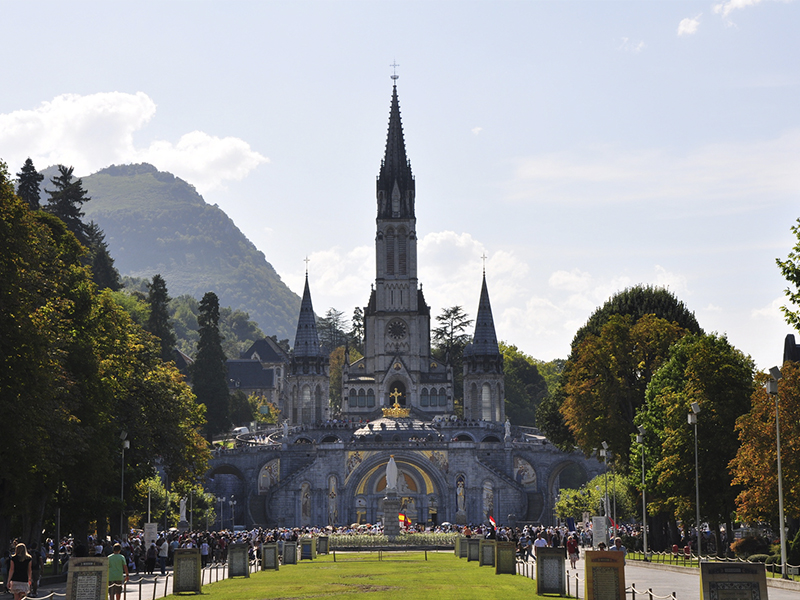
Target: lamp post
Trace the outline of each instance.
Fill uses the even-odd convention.
[[[224,506],[227,499],[226,497],[218,497],[217,499],[220,503],[220,530],[224,530]]]
[[[235,526],[235,507],[237,503],[237,502],[234,495],[231,495],[231,501],[230,499],[229,504],[231,511],[232,530]]]
[[[125,460],[125,450],[130,448],[130,442],[127,438],[127,431],[122,431],[120,435],[122,453],[121,464],[121,492],[120,497],[121,501],[120,518],[120,542],[124,541],[123,535],[124,519],[124,482]]]
[[[688,423],[694,425],[695,443],[695,468],[696,490],[696,520],[697,534],[698,556],[698,560],[700,560],[701,554],[701,539],[702,541],[700,518],[699,475],[698,447],[697,416],[701,410],[698,402],[693,402],[691,405],[692,412],[688,414]]]
[[[646,432],[645,428],[642,426],[638,426],[639,433],[636,437],[636,441],[641,445],[642,465],[642,508],[643,522],[642,526],[643,532],[643,546],[644,560],[647,561],[647,515],[646,508],[645,485],[645,475],[644,436]]]
[[[605,489],[604,496],[604,515],[607,519],[609,515],[608,481],[608,450],[608,446],[607,442],[603,441],[602,444],[602,448],[600,451],[600,455],[604,460],[605,469],[604,470],[604,485]]]
[[[782,480],[781,457],[780,427],[779,422],[779,410],[778,381],[782,376],[780,369],[776,366],[770,369],[771,378],[767,383],[767,391],[769,395],[773,396],[775,403],[776,425],[777,463],[778,479],[779,521],[781,552],[782,574],[782,579],[788,579],[786,564],[787,560],[786,555],[786,545],[783,503]]]

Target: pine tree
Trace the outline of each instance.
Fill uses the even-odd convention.
[[[176,342],[176,337],[169,319],[168,305],[171,299],[168,295],[167,287],[164,279],[159,273],[153,276],[152,282],[147,284],[148,293],[147,300],[151,311],[144,329],[159,338],[161,349],[161,358],[166,362],[173,360],[172,352]]]
[[[40,207],[40,191],[39,184],[45,177],[37,171],[33,164],[31,158],[27,158],[21,170],[21,172],[17,173],[18,181],[17,195],[25,201],[32,210],[38,210]]]
[[[109,289],[113,291],[117,291],[122,287],[119,273],[114,264],[114,260],[109,253],[104,233],[93,220],[87,227],[86,225],[87,239],[90,251],[90,263],[93,281],[97,284],[100,289]]]
[[[191,370],[194,392],[197,398],[197,402],[206,406],[206,437],[210,441],[214,435],[227,430],[230,426],[228,412],[229,396],[227,381],[226,357],[222,348],[222,338],[219,331],[220,311],[218,297],[212,292],[207,292],[199,304],[198,326],[199,338],[195,360]]]
[[[51,179],[51,183],[55,186],[54,190],[44,190],[49,196],[48,204],[45,209],[62,220],[70,231],[76,236],[79,242],[85,246],[89,247],[89,227],[81,220],[84,214],[81,209],[82,204],[90,200],[83,187],[81,178],[73,181],[73,167],[68,168],[62,165],[58,165],[59,175]]]

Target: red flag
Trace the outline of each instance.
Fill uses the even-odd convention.
[[[403,513],[399,513],[398,516],[400,522],[404,527],[408,527],[411,523],[409,518]]]
[[[489,520],[492,525],[496,530],[497,526],[495,519],[491,516],[489,516]]]

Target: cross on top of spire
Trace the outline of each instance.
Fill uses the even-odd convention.
[[[393,68],[393,74],[391,75],[391,79],[395,81],[400,77],[396,73],[396,68],[401,65],[396,63],[396,59],[392,64],[388,65]]]
[[[310,261],[310,260],[307,256],[304,260],[305,264],[305,273],[307,277],[308,275],[308,265]]]
[[[485,251],[481,257],[483,262],[483,273],[485,277],[486,269],[486,259],[488,258]]]

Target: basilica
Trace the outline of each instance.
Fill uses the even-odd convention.
[[[415,181],[406,151],[395,76],[392,92],[387,141],[376,184],[375,278],[364,313],[364,356],[351,363],[347,352],[342,372],[342,404],[340,414],[331,415],[329,360],[319,342],[308,277],[305,282],[293,351],[287,354],[269,340],[258,342],[237,361],[228,361],[232,388],[259,389],[281,408],[284,426],[264,436],[241,438],[239,448],[216,451],[207,474],[207,489],[226,502],[216,526],[300,526],[382,522],[386,481],[385,468],[392,455],[397,465],[401,510],[414,522],[432,525],[440,523],[485,523],[491,516],[499,523],[553,523],[553,506],[560,487],[576,488],[602,471],[601,464],[578,453],[563,453],[534,428],[511,426],[505,418],[503,360],[498,346],[485,272],[482,279],[474,332],[463,358],[463,414],[457,416],[454,409],[454,373],[448,357],[439,362],[431,354],[431,315],[418,278]]]

